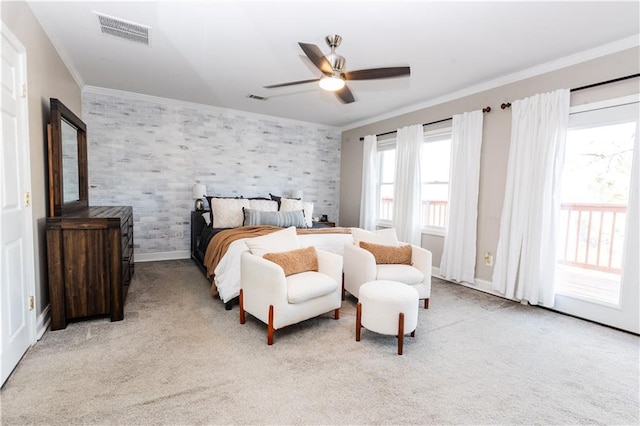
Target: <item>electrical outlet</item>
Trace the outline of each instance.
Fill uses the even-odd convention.
[[[176,233],[175,231],[174,237],[177,239],[184,239],[184,236],[183,231],[177,231]]]
[[[484,258],[484,262],[485,266],[493,266],[493,256],[490,252],[486,252]]]

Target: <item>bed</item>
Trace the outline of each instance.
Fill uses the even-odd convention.
[[[306,215],[296,213],[300,210],[283,210],[294,212],[290,219],[282,220],[286,213],[279,214],[275,225],[271,219],[277,215],[269,215],[263,212],[281,212],[280,208],[295,209],[304,205],[297,202],[287,206],[287,202],[274,204],[266,203],[267,198],[251,199],[233,198],[226,201],[216,201],[213,197],[209,202],[210,211],[192,212],[191,241],[191,256],[211,282],[211,294],[220,299],[229,311],[237,301],[240,288],[240,255],[249,248],[244,244],[247,239],[267,234],[295,224],[301,246],[306,247],[313,246],[342,256],[345,244],[352,244],[351,228],[313,228],[311,220],[300,221],[300,216],[311,219],[312,207],[306,202]],[[243,216],[239,220],[238,207]],[[252,213],[261,217],[250,217]],[[221,210],[221,205],[228,210]],[[219,220],[215,220],[217,214]]]

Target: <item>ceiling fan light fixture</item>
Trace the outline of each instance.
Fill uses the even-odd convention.
[[[321,78],[319,82],[320,87],[325,90],[334,92],[342,89],[345,85],[344,79],[338,76],[326,76]]]

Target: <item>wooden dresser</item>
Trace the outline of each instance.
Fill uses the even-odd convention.
[[[124,303],[131,277],[134,272],[133,229],[132,206],[91,206],[58,216],[46,218],[47,250],[51,312],[51,330],[66,328],[68,320],[109,314],[112,322],[124,319]]]

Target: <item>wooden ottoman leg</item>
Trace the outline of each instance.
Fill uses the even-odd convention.
[[[362,306],[360,302],[357,303],[356,322],[356,341],[360,341],[361,335],[361,316]]]
[[[403,348],[404,326],[404,313],[399,313],[398,330],[398,355],[402,355],[403,353]]]
[[[340,308],[336,308],[338,309],[335,309],[334,314],[334,319],[337,320],[340,318]]]
[[[245,314],[243,304],[243,291],[244,290],[240,289],[239,300],[239,312],[240,324],[245,324]]]
[[[268,324],[268,342],[267,340],[268,345],[273,345],[274,328],[273,324],[274,320],[274,309],[273,305],[269,305]]]

